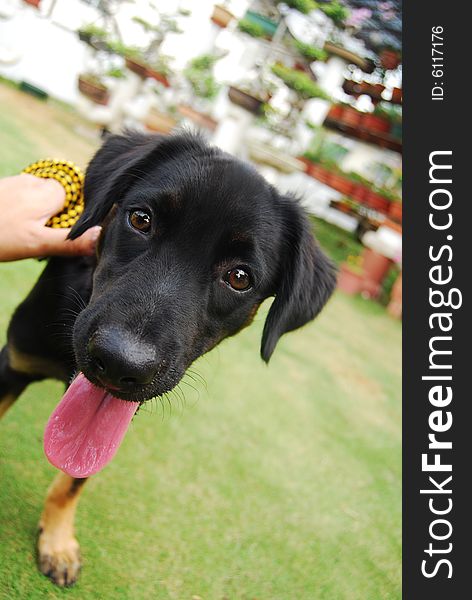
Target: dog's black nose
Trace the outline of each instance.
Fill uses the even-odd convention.
[[[116,328],[96,331],[89,341],[87,346],[91,367],[97,378],[106,385],[118,388],[125,388],[137,385],[144,385],[150,383],[155,375],[158,367],[156,357],[156,352],[154,347],[138,339],[129,332]]]

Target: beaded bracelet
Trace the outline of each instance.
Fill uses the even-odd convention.
[[[66,195],[65,202],[62,210],[54,216],[49,219],[45,226],[56,228],[69,228],[73,226],[79,218],[84,209],[83,192],[84,174],[82,170],[71,162],[67,161],[48,159],[44,159],[31,164],[21,172],[26,173],[42,178],[52,178],[59,182],[64,188]]]

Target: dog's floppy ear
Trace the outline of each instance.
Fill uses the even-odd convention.
[[[142,178],[156,161],[168,159],[183,152],[198,152],[202,147],[202,139],[195,135],[183,134],[171,136],[163,136],[156,134],[144,134],[136,132],[127,132],[123,135],[110,135],[95,155],[87,168],[84,189],[85,210],[69,234],[69,238],[74,239],[81,235],[87,229],[102,222],[114,204],[123,196],[133,183]]]
[[[296,199],[291,197],[280,198],[283,223],[282,257],[280,262],[277,285],[275,291],[275,298],[267,316],[262,336],[261,355],[264,361],[268,362],[279,339],[283,334],[302,326],[317,316],[333,292],[336,282],[336,275],[334,266],[321,250],[311,231],[311,225],[308,218]]]
[[[139,134],[130,134],[128,135],[110,135],[94,156],[87,168],[84,187],[84,194],[85,208],[80,218],[69,234],[69,239],[75,239],[90,227],[100,224],[108,213],[116,200],[124,193],[131,183],[133,178],[132,170],[151,150],[158,140]]]

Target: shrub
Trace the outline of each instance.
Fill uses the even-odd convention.
[[[349,9],[336,0],[335,1],[325,4],[319,6],[320,10],[322,10],[337,26],[343,25],[345,21],[349,15]]]
[[[326,51],[320,48],[307,44],[301,42],[297,40],[294,40],[294,45],[297,51],[304,57],[313,61],[324,61],[327,59],[328,55]]]
[[[78,30],[93,37],[103,40],[107,40],[108,34],[104,29],[99,27],[92,23],[84,26]]]
[[[283,0],[285,4],[295,9],[304,14],[308,14],[315,9],[318,8],[318,4],[313,0]]]
[[[192,59],[184,71],[185,76],[189,82],[195,94],[202,98],[211,99],[216,96],[220,88],[212,73],[213,66],[219,57],[213,55],[205,54]]]
[[[263,26],[250,20],[246,18],[242,18],[238,23],[238,28],[245,33],[249,34],[253,37],[265,37],[266,34]]]
[[[272,72],[280,78],[289,87],[298,93],[301,97],[306,99],[313,98],[319,98],[327,100],[330,100],[330,96],[319,87],[307,74],[285,66],[280,64],[276,64],[272,66]]]
[[[117,40],[108,42],[108,45],[111,51],[120,56],[135,59],[137,60],[142,57],[142,51],[138,47],[132,46],[128,46]]]

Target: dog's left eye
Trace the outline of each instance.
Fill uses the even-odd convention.
[[[134,210],[129,213],[129,222],[133,228],[138,230],[144,233],[148,233],[151,228],[151,215],[143,210]]]

